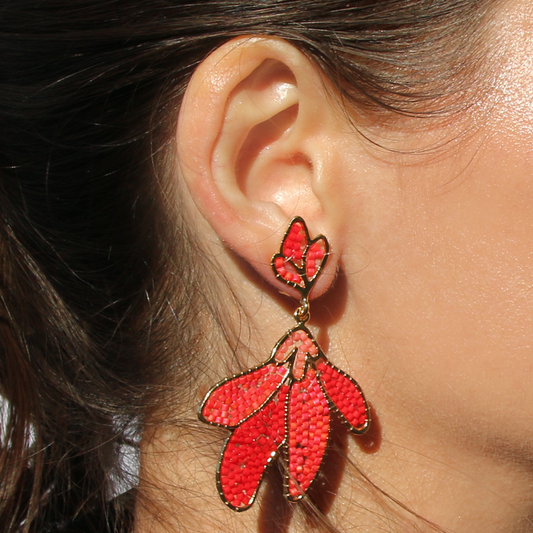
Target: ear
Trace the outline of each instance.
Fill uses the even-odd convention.
[[[198,210],[225,243],[248,262],[267,279],[281,287],[281,283],[275,280],[270,265],[271,256],[279,250],[281,240],[292,217],[299,215],[306,221],[312,239],[320,232],[329,239],[331,252],[327,266],[311,295],[315,297],[324,291],[334,278],[340,253],[341,240],[328,185],[333,176],[332,165],[328,164],[335,149],[330,132],[339,128],[339,108],[325,86],[319,70],[305,55],[288,43],[276,38],[241,38],[228,42],[208,57],[196,70],[187,89],[180,112],[177,137],[180,170]]]

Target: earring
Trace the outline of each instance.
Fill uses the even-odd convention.
[[[359,435],[365,433],[370,423],[369,410],[361,390],[356,381],[330,363],[306,325],[310,317],[309,294],[328,260],[329,246],[327,239],[322,234],[311,240],[304,220],[297,216],[292,221],[283,239],[279,252],[272,257],[272,268],[277,279],[294,288],[300,293],[300,305],[294,313],[297,324],[284,335],[273,348],[270,358],[263,364],[220,382],[209,391],[200,407],[198,414],[200,421],[229,429],[231,433],[223,446],[216,476],[219,494],[226,505],[236,511],[244,511],[253,504],[267,465],[280,455],[285,462],[285,496],[291,502],[297,501],[305,495],[318,474],[330,438],[330,412],[336,410],[352,432]]]

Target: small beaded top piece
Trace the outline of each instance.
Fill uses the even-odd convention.
[[[369,409],[359,386],[354,379],[330,363],[306,325],[310,317],[308,296],[327,261],[329,250],[328,240],[321,234],[311,241],[304,219],[296,216],[292,221],[282,241],[280,252],[272,257],[272,267],[276,278],[300,292],[300,305],[294,314],[297,324],[276,343],[268,360],[259,366],[218,383],[207,394],[199,409],[199,419],[206,423],[226,428],[231,431],[223,447],[216,475],[219,494],[226,505],[236,511],[244,511],[253,504],[266,468],[278,456],[285,462],[285,497],[294,503],[304,497],[319,472],[330,437],[330,419],[332,411],[336,411],[352,432],[359,435],[365,433],[370,423]]]

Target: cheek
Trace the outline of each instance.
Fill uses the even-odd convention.
[[[383,202],[378,229],[361,244],[371,259],[354,281],[360,290],[356,312],[364,323],[360,330],[365,332],[370,362],[387,392],[391,410],[401,416],[408,412],[413,424],[426,420],[438,431],[464,425],[463,436],[490,431],[508,436],[515,433],[518,441],[531,429],[533,414],[533,388],[529,385],[533,372],[533,165],[526,160],[498,153],[486,142],[482,151],[473,150],[474,156],[463,151],[464,161],[454,160],[454,168],[445,165],[412,170],[400,189]]]
[[[355,344],[359,341],[368,371],[385,415],[414,427],[432,428],[440,439],[464,439],[464,443],[482,449],[492,441],[521,451],[531,441],[528,454],[533,452],[533,198],[533,3],[522,1],[508,3],[499,27],[498,49],[501,61],[490,95],[467,116],[479,127],[469,140],[453,132],[435,130],[434,135],[400,134],[396,152],[381,153],[365,168],[355,157],[343,164],[350,172],[343,211],[352,223],[346,230],[353,247],[348,250],[345,267],[353,297],[350,310]],[[407,153],[422,153],[429,144],[440,139],[455,139],[446,145],[449,153],[417,159]],[[415,142],[404,150],[403,139]]]

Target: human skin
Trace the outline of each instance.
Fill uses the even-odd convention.
[[[308,219],[312,234],[327,233],[332,249],[331,264],[312,301],[312,327],[331,361],[357,378],[373,408],[376,429],[368,441],[346,440],[346,452],[374,483],[415,513],[451,532],[533,532],[533,386],[533,234],[533,5],[526,0],[502,2],[491,21],[494,38],[491,79],[461,114],[438,118],[361,122],[365,136],[359,135],[322,86],[322,79],[306,59],[283,44],[239,43],[220,52],[191,83],[178,126],[179,178],[186,182],[191,218],[197,222],[250,323],[251,331],[260,326],[262,335],[250,338],[253,351],[242,356],[250,367],[266,359],[277,339],[292,325],[290,300],[278,296],[279,287],[269,273],[269,255],[277,251],[286,221],[296,214]],[[137,531],[188,530],[261,531],[261,495],[252,510],[235,515],[219,501],[213,480],[220,440],[210,447],[205,436],[162,427],[148,431],[143,443],[142,487],[156,500],[160,499],[148,485],[164,486],[169,495],[156,506],[158,515],[140,507]],[[335,488],[338,495],[327,509],[331,520],[346,530],[366,531],[431,529],[428,523],[401,509],[386,510],[384,500],[347,469]],[[240,128],[255,106],[268,118],[277,115],[279,132],[265,145],[245,141],[258,120]],[[245,84],[248,61],[252,72],[256,53],[258,66],[266,58],[287,65],[293,77],[278,69],[264,75],[260,84]],[[286,531],[305,531],[306,522],[296,517],[287,521]],[[201,517],[184,509],[178,502],[188,490],[190,507],[202,509]],[[227,365],[213,358],[214,377],[222,378]],[[198,399],[213,382],[199,384]],[[230,316],[239,316],[227,295]],[[298,116],[288,112],[298,99]],[[261,276],[242,272],[249,266]]]

